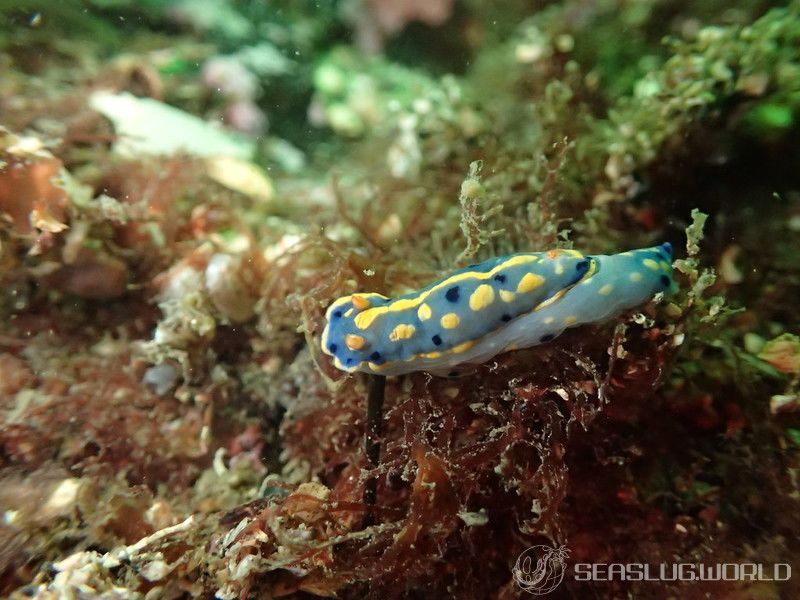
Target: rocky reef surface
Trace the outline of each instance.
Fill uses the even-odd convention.
[[[533,544],[566,545],[573,563],[786,563],[798,568],[800,413],[800,2],[642,0],[531,2],[484,0],[278,2],[85,0],[50,3],[0,1],[0,595],[15,598],[514,598],[523,594],[511,575],[517,557]],[[503,354],[464,377],[449,379],[414,372],[386,383],[380,461],[373,466],[365,452],[367,378],[338,371],[319,347],[325,310],[335,298],[358,291],[400,295],[463,265],[514,252],[575,248],[587,254],[617,252],[668,241],[674,246],[676,290],[604,324],[575,328],[548,344]],[[798,577],[788,581],[581,581],[566,577],[552,597],[790,598],[800,596]],[[374,481],[374,505],[363,499]]]

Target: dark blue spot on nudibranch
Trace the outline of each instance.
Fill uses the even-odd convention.
[[[503,322],[507,322],[511,320],[512,319],[511,315],[505,314],[503,315],[502,315],[501,319]]]
[[[540,342],[545,343],[553,340],[555,336],[553,335],[555,334],[546,334],[540,338]]]
[[[434,345],[438,346],[442,344],[442,340],[440,336],[438,334],[431,337],[432,341],[434,344]]]
[[[354,359],[352,358],[347,358],[345,362],[346,362],[347,365],[351,365],[352,364]]]
[[[669,277],[665,275],[661,275],[660,277],[660,281],[661,283],[664,287],[668,287],[670,284],[670,279]]]
[[[381,361],[381,355],[379,352],[375,351],[369,357],[370,361],[377,362]]]
[[[673,252],[672,246],[669,242],[665,242],[665,243],[661,245],[661,247],[668,256],[671,257]]]
[[[445,296],[447,300],[454,303],[458,301],[460,294],[460,290],[458,286],[455,286],[448,289]]]
[[[337,352],[338,346],[334,343],[333,343],[329,345],[329,351],[332,353],[330,354],[334,354]]]
[[[338,310],[337,310],[333,312],[333,317],[338,318],[340,318],[342,315],[342,311]]]
[[[500,283],[505,283],[506,281],[506,276],[502,274],[499,274],[494,276],[494,280]]]
[[[590,264],[590,260],[586,259],[576,263],[575,268],[576,273],[567,284],[567,286],[573,285],[582,279],[584,275],[588,272]]]

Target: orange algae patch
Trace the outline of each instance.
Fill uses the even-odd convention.
[[[21,160],[12,157],[0,170],[0,212],[5,213],[10,219],[14,231],[21,235],[31,234],[36,229],[54,233],[64,230],[68,227],[63,223],[67,199],[66,192],[51,181],[59,172],[63,165],[61,161],[53,157],[38,157],[33,159]]]

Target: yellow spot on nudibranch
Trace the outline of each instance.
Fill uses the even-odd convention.
[[[417,312],[418,318],[422,321],[426,321],[432,317],[432,311],[429,305],[423,303],[419,308]]]
[[[456,353],[460,353],[464,352],[468,350],[474,346],[476,342],[472,340],[470,340],[456,346],[452,347],[452,352]]]
[[[469,305],[472,310],[477,311],[489,306],[494,300],[494,290],[489,284],[482,284],[476,288],[476,289],[470,296],[469,301]]]
[[[646,267],[653,270],[658,270],[659,266],[657,262],[653,259],[647,258],[642,261],[642,264]]]
[[[561,253],[561,251],[556,249],[552,249],[554,250],[550,250],[546,253],[549,258],[554,259],[558,257]]]
[[[609,283],[601,287],[598,291],[599,294],[605,296],[609,295],[613,289],[613,285]]]
[[[570,325],[575,324],[578,320],[576,316],[572,315],[571,315],[564,318],[564,324],[566,325]]]
[[[544,283],[545,279],[539,275],[529,272],[524,275],[517,286],[517,292],[524,293],[532,291]]]
[[[554,322],[554,317],[548,317],[544,319],[544,323],[546,324],[550,324]]]
[[[431,295],[442,289],[463,281],[488,280],[505,269],[538,261],[539,257],[534,254],[519,254],[511,257],[488,271],[467,271],[458,273],[440,281],[430,288],[420,293],[416,297],[399,299],[384,305],[373,307],[358,314],[354,319],[355,325],[362,330],[368,329],[379,315],[390,312],[401,312],[412,308],[416,308],[420,305]],[[346,297],[337,300],[335,304],[348,301],[350,297]],[[384,299],[385,297],[378,294],[370,294]]]
[[[660,261],[662,262],[659,262],[659,265],[662,270],[666,272],[669,272],[671,268],[670,264],[664,261]]]
[[[514,301],[516,297],[516,293],[506,290],[500,290],[499,293],[500,297],[504,302],[509,303]]]
[[[362,349],[365,345],[366,341],[364,337],[354,334],[347,334],[345,337],[345,343],[350,350],[358,350]]]
[[[564,267],[562,263],[561,262],[557,262],[554,268],[554,270],[555,274],[560,275],[564,273]]]
[[[370,305],[369,299],[361,295],[356,294],[351,297],[353,306],[357,309],[361,311],[366,310]]]
[[[629,275],[629,279],[634,282],[638,282],[642,280],[643,276],[641,273],[637,272],[633,272]]]
[[[435,359],[440,357],[442,352],[434,351],[433,352],[422,354],[423,357],[429,359]]]
[[[441,326],[446,329],[453,329],[459,326],[460,322],[459,316],[455,313],[448,313],[441,317],[440,322]]]
[[[392,331],[389,336],[390,341],[398,341],[408,339],[412,337],[415,333],[416,329],[414,325],[408,324],[398,324]]]
[[[345,317],[349,317],[353,314],[354,310],[353,308],[349,308],[344,314]]]
[[[377,309],[362,312],[355,316],[354,321],[355,325],[360,329],[364,330],[370,327],[374,320],[378,316]]]

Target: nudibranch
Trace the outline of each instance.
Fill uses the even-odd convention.
[[[652,298],[656,293],[668,291],[672,285],[672,248],[668,242],[659,246],[611,255],[585,256],[574,249],[509,255],[457,270],[417,291],[394,298],[375,293],[358,293],[339,298],[327,310],[321,345],[338,369],[384,375],[396,375],[417,371],[427,371],[436,375],[451,375],[455,366],[483,363],[500,353],[549,342],[568,328],[605,321]]]

